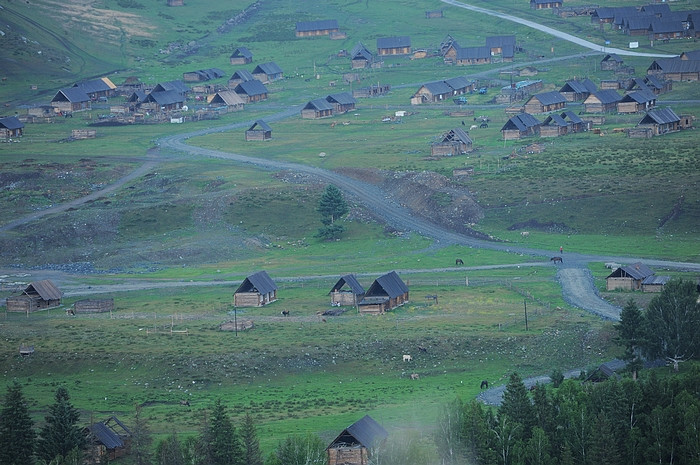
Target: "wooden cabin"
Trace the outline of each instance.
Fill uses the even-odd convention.
[[[244,47],[238,47],[231,55],[229,58],[229,63],[232,65],[242,65],[251,63],[253,59],[253,54],[248,48]]]
[[[634,91],[624,95],[618,103],[617,108],[618,113],[636,113],[648,111],[656,105],[656,95],[648,89],[644,89],[642,90]]]
[[[349,274],[341,277],[331,289],[329,293],[331,300],[331,305],[336,306],[344,306],[351,305],[355,306],[364,298],[365,290],[354,275]]]
[[[6,299],[7,312],[17,312],[30,313],[36,311],[53,308],[57,307],[61,305],[62,293],[51,280],[42,280],[31,283],[22,291],[20,295],[11,296]]]
[[[365,45],[359,42],[350,52],[351,64],[351,69],[358,69],[371,68],[373,61],[374,63],[373,55]]]
[[[23,133],[24,124],[15,116],[11,116],[7,117],[0,117],[0,138],[8,139],[21,137]]]
[[[377,84],[361,88],[353,89],[352,96],[355,98],[371,98],[386,95],[391,91],[391,85],[387,84]]]
[[[575,112],[568,110],[563,112],[560,116],[567,122],[568,126],[567,133],[575,133],[584,132],[588,130],[588,123],[584,122]]]
[[[277,300],[277,291],[278,287],[265,271],[260,271],[246,278],[234,293],[234,307],[261,307],[271,303]]]
[[[173,89],[168,91],[152,92],[148,94],[145,101],[141,106],[157,112],[158,111],[168,112],[180,110],[184,105],[185,97]]]
[[[377,46],[377,54],[381,56],[392,55],[407,55],[411,54],[411,39],[407,36],[400,36],[396,37],[387,37],[377,38],[376,44]]]
[[[326,97],[326,99],[333,107],[333,114],[340,114],[345,113],[349,111],[354,111],[356,107],[356,100],[351,93],[347,92],[331,94]]]
[[[184,97],[188,95],[191,91],[191,88],[185,84],[183,80],[173,80],[159,83],[153,88],[151,92],[155,92],[174,91],[183,96]]]
[[[339,31],[338,22],[334,18],[329,20],[305,21],[297,22],[295,33],[296,37],[308,37],[329,36],[331,33]]]
[[[640,128],[649,132],[651,136],[658,136],[672,132],[676,132],[680,130],[681,118],[670,108],[662,108],[660,109],[654,109],[648,112],[640,121],[636,126],[636,128]]]
[[[218,68],[207,68],[193,71],[183,72],[183,82],[205,82],[211,80],[218,79],[225,76],[226,73],[222,70]]]
[[[617,103],[621,100],[621,96],[614,89],[604,89],[593,93],[583,101],[585,112],[590,113],[605,113],[617,111]]]
[[[56,113],[72,113],[91,109],[91,99],[83,89],[78,87],[72,87],[59,90],[53,98],[50,103]]]
[[[270,82],[278,80],[283,79],[283,71],[276,63],[272,62],[267,62],[256,66],[252,72],[254,78],[258,80],[264,84]]]
[[[302,109],[301,112],[301,117],[305,119],[316,119],[329,117],[333,116],[333,105],[324,98],[320,98],[309,101]]]
[[[491,63],[492,57],[490,50],[487,46],[478,46],[476,47],[461,47],[454,49],[454,58],[452,55],[452,48],[447,51],[446,56],[456,64],[456,65],[461,66],[485,64]]]
[[[450,99],[453,94],[453,89],[444,81],[436,81],[423,84],[411,98],[411,104],[413,105],[438,102],[444,101]]]
[[[559,93],[569,102],[584,100],[592,93],[597,91],[596,85],[589,79],[585,79],[581,81],[575,80],[569,80],[560,88]]]
[[[131,443],[132,433],[117,417],[113,416],[103,422],[97,422],[85,428],[84,433],[88,440],[88,448],[86,455],[86,462],[89,464],[98,464],[107,463],[129,454]]]
[[[540,137],[557,137],[565,135],[568,133],[569,126],[567,122],[560,115],[555,113],[548,116],[544,121],[540,127]]]
[[[245,102],[237,93],[231,90],[223,90],[216,93],[209,98],[208,99],[208,104],[214,107],[225,106],[228,111],[238,111],[244,109]]]
[[[464,129],[458,127],[445,133],[440,140],[432,144],[431,145],[431,156],[455,156],[473,151],[473,141]]]
[[[660,77],[666,80],[679,82],[686,81],[696,81],[700,80],[700,59],[683,59],[681,54],[681,57],[669,58],[662,58],[654,60],[647,70],[647,74]]]
[[[345,429],[332,441],[326,449],[327,457],[327,465],[369,465],[376,450],[384,444],[388,436],[388,432],[372,418],[367,415],[362,418]]]
[[[502,55],[505,61],[512,61],[513,56],[516,48],[516,35],[502,35],[500,36],[487,36],[485,42],[486,47],[488,47],[492,56]]]
[[[654,275],[653,271],[645,265],[641,263],[634,263],[636,264],[619,267],[606,277],[606,289],[609,291],[621,289],[629,291],[636,290],[641,290],[642,282],[645,278]]]
[[[117,86],[107,77],[103,77],[103,78],[85,81],[78,83],[73,86],[81,89],[89,96],[92,101],[97,101],[100,97],[106,98],[113,97],[116,93]]]
[[[457,77],[445,79],[444,81],[452,90],[452,96],[466,94],[475,90],[475,82],[469,80],[463,76],[457,76]]]
[[[561,8],[563,3],[561,0],[530,0],[530,8],[537,10],[542,9],[546,9]]]
[[[621,68],[624,62],[622,58],[621,58],[616,54],[606,54],[600,62],[600,69],[606,71],[616,71]]]
[[[235,88],[239,83],[255,80],[251,72],[244,70],[236,70],[228,80],[228,88]]]
[[[261,120],[257,120],[245,133],[245,141],[257,141],[270,140],[272,137],[272,129],[265,121]]]
[[[114,310],[114,298],[108,299],[85,299],[74,302],[73,311],[75,314],[84,313],[107,313]]]
[[[409,289],[394,270],[376,279],[372,284],[365,294],[364,298],[358,303],[359,312],[363,313],[380,314],[393,309],[409,301]]]
[[[539,134],[541,122],[529,113],[520,113],[510,118],[501,129],[504,140],[517,140],[522,138]]]
[[[670,279],[670,276],[663,276],[651,275],[644,279],[642,282],[641,288],[642,292],[652,293],[656,293],[661,292]]]
[[[562,110],[566,107],[567,99],[560,93],[556,91],[551,91],[534,95],[524,104],[524,112],[532,114],[541,113],[545,113]]]
[[[237,85],[234,90],[244,101],[246,103],[252,103],[262,101],[268,99],[268,90],[262,82],[254,78],[253,80],[242,82]]]

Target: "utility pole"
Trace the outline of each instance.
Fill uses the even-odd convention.
[[[527,308],[527,303],[525,299],[524,302],[524,307],[525,319],[526,331],[529,331],[528,325]]]

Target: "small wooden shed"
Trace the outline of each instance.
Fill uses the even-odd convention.
[[[15,116],[11,116],[7,117],[0,117],[0,138],[4,138],[7,139],[12,138],[21,137],[23,133],[24,124]]]
[[[222,90],[213,95],[209,100],[209,105],[214,106],[225,106],[228,111],[234,111],[243,110],[244,106],[244,102],[242,98],[235,92],[231,90]]]
[[[62,293],[51,280],[42,280],[31,283],[24,289],[20,295],[15,296],[11,296],[6,299],[7,312],[19,312],[30,313],[35,311],[57,307],[61,305]]]
[[[439,141],[431,144],[431,156],[454,156],[473,151],[473,141],[464,129],[458,127],[446,132]]]
[[[84,432],[89,441],[88,452],[88,462],[95,464],[115,460],[128,454],[130,449],[132,433],[117,417],[113,416],[102,422],[95,423],[85,428]]]
[[[520,113],[510,118],[501,129],[504,140],[516,140],[521,138],[539,134],[541,125],[541,122],[531,115],[527,113]]]
[[[680,130],[680,126],[681,118],[670,108],[658,108],[650,111],[643,117],[637,125],[636,128],[644,130],[648,132],[653,136],[657,136],[672,132],[676,132]]]
[[[551,91],[534,95],[524,104],[524,111],[531,114],[544,113],[561,110],[566,107],[567,100],[559,91]]]
[[[567,101],[571,102],[583,100],[589,96],[593,92],[597,91],[597,87],[591,80],[587,78],[581,81],[577,80],[569,80],[560,88],[559,92]]]
[[[327,36],[334,32],[338,32],[339,28],[337,20],[333,19],[327,20],[305,21],[296,22],[295,37],[308,37]]]
[[[277,291],[278,287],[275,283],[265,271],[261,271],[247,277],[238,288],[234,294],[234,307],[262,307],[277,300]]]
[[[351,68],[354,69],[370,68],[374,60],[372,52],[363,44],[359,41],[358,44],[354,47],[350,53],[351,63]]]
[[[365,290],[353,274],[349,274],[341,277],[331,289],[329,293],[331,300],[331,305],[357,305],[357,303],[361,301],[365,294]]]
[[[377,38],[376,45],[377,43],[377,52],[379,56],[388,55],[407,55],[411,53],[411,39],[407,36],[399,36],[395,37],[385,37]]]
[[[619,113],[637,113],[647,111],[654,107],[656,103],[656,94],[647,88],[631,92],[623,96],[619,102],[617,108]]]
[[[261,120],[257,120],[245,133],[245,141],[257,141],[268,140],[272,138],[272,129],[265,121]]]
[[[333,105],[324,98],[320,98],[309,101],[302,109],[301,112],[301,117],[305,119],[315,119],[329,117],[333,116]]]
[[[234,65],[247,64],[252,62],[253,58],[253,54],[248,48],[244,47],[238,47],[231,55],[229,58],[230,65]]]
[[[616,71],[621,67],[624,62],[622,58],[621,58],[616,54],[608,54],[600,61],[600,69],[608,71]]]
[[[283,70],[274,62],[266,62],[268,63],[263,63],[255,67],[252,73],[255,78],[263,83],[275,81],[283,78]]]
[[[356,106],[356,100],[351,93],[347,92],[343,92],[341,93],[331,94],[326,97],[326,99],[333,107],[333,114],[340,114],[355,110]]]
[[[376,279],[365,294],[365,297],[359,302],[358,306],[360,313],[365,313],[380,314],[393,309],[409,301],[409,289],[394,270]]]
[[[251,80],[239,83],[233,90],[243,99],[245,103],[252,103],[265,100],[268,98],[268,90],[262,82],[256,79]]]
[[[548,116],[540,127],[540,137],[557,137],[565,135],[568,133],[568,123],[560,115],[555,113]]]
[[[368,465],[377,448],[382,447],[388,436],[388,432],[372,418],[368,414],[345,429],[332,441],[326,449],[328,460],[328,465]]]
[[[670,276],[662,276],[652,275],[645,278],[642,282],[641,288],[642,292],[647,292],[656,293],[661,292],[670,279]]]
[[[589,95],[584,101],[585,112],[590,113],[602,113],[613,112],[617,110],[617,103],[622,99],[618,92],[612,89],[603,89],[605,90],[600,90]]]
[[[87,110],[91,109],[91,102],[90,98],[82,88],[74,87],[59,90],[53,98],[50,103],[55,112],[69,113]]]

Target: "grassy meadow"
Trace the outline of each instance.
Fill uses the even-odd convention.
[[[29,104],[47,104],[57,90],[87,78],[107,76],[117,84],[134,75],[149,84],[182,78],[182,72],[218,66],[229,73],[272,60],[282,67],[286,79],[269,84],[270,99],[211,121],[97,128],[97,138],[70,142],[71,129],[83,129],[109,111],[107,104],[49,124],[27,124],[20,142],[0,144],[0,227],[16,219],[94,193],[148,162],[155,164],[149,172],[105,196],[0,233],[0,297],[7,297],[42,268],[58,273],[59,285],[86,290],[67,295],[63,308],[28,315],[0,313],[0,371],[6,384],[16,379],[24,386],[35,419],[40,423],[58,385],[66,385],[85,422],[115,414],[129,422],[140,404],[158,438],[175,430],[184,435],[197,433],[206,410],[220,397],[237,420],[250,411],[258,424],[265,454],[290,432],[313,432],[328,440],[367,413],[396,435],[415,431],[429,439],[439,408],[456,397],[473,399],[483,378],[500,385],[514,369],[524,376],[595,365],[619,355],[611,324],[564,303],[552,264],[528,265],[532,257],[435,243],[414,233],[399,234],[350,198],[343,239],[327,243],[314,237],[322,223],[315,209],[325,186],[310,180],[216,159],[158,149],[159,138],[221,126],[233,129],[188,139],[188,144],[233,153],[351,172],[435,172],[448,179],[453,190],[433,194],[448,208],[460,194],[473,196],[484,216],[473,228],[504,242],[540,249],[699,262],[700,208],[698,133],[695,129],[648,140],[629,139],[613,129],[634,127],[641,115],[609,115],[598,136],[588,132],[554,139],[503,141],[499,130],[507,120],[503,106],[491,103],[516,67],[535,66],[546,90],[557,90],[570,78],[613,79],[614,73],[598,69],[601,56],[525,27],[452,7],[435,0],[269,0],[239,24],[216,30],[251,4],[251,0],[188,0],[184,8],[168,8],[165,1],[127,0],[74,1],[69,7],[42,0],[29,3],[1,0],[6,47],[0,50],[0,98],[5,114],[23,114]],[[437,58],[387,57],[383,68],[359,71],[361,82],[342,83],[351,63],[338,52],[351,49],[360,41],[373,50],[378,37],[410,34],[413,48],[435,50],[449,33],[463,46],[480,46],[487,35],[514,34],[525,50],[511,63],[452,68]],[[469,95],[467,108],[490,119],[488,128],[469,131],[476,149],[467,155],[430,159],[430,144],[448,130],[472,124],[472,118],[446,116],[456,105],[411,106],[409,99],[422,83],[462,75],[490,88],[486,95]],[[355,273],[366,288],[378,275],[396,269],[411,288],[411,303],[382,316],[362,316],[350,307],[342,316],[318,316],[329,307],[327,292],[342,274]],[[273,139],[262,143],[244,142],[244,132],[251,123],[316,98],[378,83],[393,86],[386,97],[359,100],[355,112],[319,121],[296,116],[272,122]],[[597,43],[626,49],[629,37],[592,26],[588,17],[561,19],[546,11],[531,11],[527,1],[493,0],[487,6],[559,29]],[[220,323],[234,319],[231,295],[244,277],[263,269],[280,282],[279,300],[264,309],[236,309],[235,318],[253,320],[255,328],[238,334],[219,331]],[[700,85],[674,82],[673,90],[660,96],[660,106],[699,116]],[[295,21],[336,18],[348,39],[295,39]],[[64,309],[80,298],[114,297],[117,309],[111,314],[66,316]],[[642,43],[638,51],[676,54],[695,47],[690,42]],[[255,54],[252,66],[232,67],[227,58],[237,46],[246,46]],[[596,286],[603,292],[608,272],[601,263],[590,263]],[[624,57],[640,77],[652,61],[648,58]],[[621,306],[636,293],[601,293]],[[22,343],[36,346],[35,355],[21,359],[16,348]],[[473,177],[452,178],[454,168],[474,167]],[[425,19],[425,10],[445,9],[444,19]],[[542,153],[528,154],[524,147],[536,141],[545,147]],[[460,270],[453,266],[456,256],[478,269]],[[678,1],[672,9],[691,9],[694,2]],[[111,288],[104,294],[91,294],[88,286]],[[410,114],[385,124],[398,109]],[[190,117],[201,104],[188,100]],[[403,363],[402,354],[412,354],[413,362]],[[622,0],[605,6],[636,5]]]

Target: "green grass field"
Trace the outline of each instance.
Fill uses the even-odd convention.
[[[504,108],[490,103],[515,67],[535,66],[547,90],[558,90],[567,79],[590,76],[595,82],[615,76],[598,68],[601,55],[578,57],[585,50],[530,29],[451,7],[436,0],[339,1],[269,0],[245,21],[221,33],[216,29],[253,2],[189,0],[184,8],[168,8],[164,2],[113,0],[74,2],[59,11],[52,1],[2,2],[5,39],[11,46],[0,49],[0,99],[6,115],[26,112],[25,104],[46,104],[58,89],[87,78],[107,76],[117,84],[132,75],[149,84],[181,78],[184,71],[214,67],[233,73],[228,57],[237,46],[247,46],[256,55],[253,65],[274,60],[285,70],[285,79],[270,84],[270,99],[211,121],[98,128],[96,139],[70,142],[71,129],[84,129],[109,109],[99,108],[48,124],[28,124],[19,143],[0,143],[0,224],[96,192],[150,160],[158,163],[151,172],[103,198],[0,233],[0,268],[31,270],[49,267],[69,272],[94,271],[77,279],[87,286],[119,285],[149,281],[191,281],[193,286],[112,292],[117,306],[113,314],[66,316],[64,308],[28,315],[0,314],[0,368],[6,385],[16,379],[24,386],[35,420],[41,421],[58,385],[67,385],[84,422],[116,414],[129,422],[140,404],[159,438],[175,430],[186,436],[197,432],[206,409],[221,397],[237,421],[250,411],[258,424],[265,454],[290,432],[312,432],[327,440],[367,413],[393,432],[431,432],[439,408],[456,397],[472,399],[483,379],[500,385],[514,369],[525,376],[594,365],[619,355],[612,325],[564,303],[552,266],[526,266],[532,257],[434,243],[416,234],[397,234],[353,202],[341,241],[325,242],[314,237],[322,222],[315,208],[325,185],[184,152],[147,154],[163,136],[241,122],[242,128],[188,139],[190,145],[337,170],[373,169],[388,172],[435,172],[450,180],[453,191],[435,191],[436,203],[449,210],[459,193],[473,197],[484,215],[473,228],[503,241],[534,248],[697,262],[700,218],[698,132],[691,130],[648,140],[632,140],[612,130],[633,127],[642,116],[609,115],[600,136],[588,133],[558,138],[503,142],[499,131],[507,119]],[[448,33],[466,47],[504,33],[515,34],[525,50],[514,62],[470,67],[447,67],[440,58],[387,57],[383,68],[359,71],[362,81],[343,85],[342,75],[350,71],[349,59],[337,56],[361,41],[372,50],[378,37],[409,34],[414,47],[435,50]],[[421,83],[465,74],[490,87],[487,95],[469,95],[467,108],[490,118],[489,128],[470,131],[476,151],[466,155],[429,160],[430,142],[471,119],[444,115],[456,105],[411,106],[409,100]],[[329,309],[328,291],[342,273],[358,273],[363,284],[392,269],[401,271],[411,290],[411,303],[380,317],[361,316],[351,308],[341,316],[320,318],[317,312]],[[377,83],[392,84],[390,95],[358,101],[357,111],[330,119],[304,120],[297,116],[273,122],[273,139],[260,144],[243,141],[247,123],[325,95]],[[235,318],[253,320],[255,329],[237,334],[219,331],[219,324],[233,319],[232,295],[241,279],[263,268],[280,281],[279,300],[263,309],[236,309]],[[588,17],[563,20],[546,11],[531,11],[526,1],[494,0],[487,7],[548,25],[596,43],[626,48],[629,37],[592,26]],[[699,114],[700,85],[680,82],[659,98],[679,114]],[[337,18],[347,40],[294,38],[295,21]],[[677,53],[694,48],[690,42],[640,43],[641,52]],[[470,266],[522,264],[505,269],[454,271],[455,256]],[[595,285],[603,292],[608,269],[592,262]],[[650,58],[624,57],[642,76]],[[453,169],[473,166],[474,175],[466,179],[452,178]],[[35,355],[21,359],[16,349],[24,343],[36,346]],[[533,141],[545,145],[542,154],[527,154],[522,148]],[[382,123],[398,109],[412,112],[398,122]],[[633,294],[616,292],[604,296],[621,305]],[[425,19],[425,10],[445,9],[443,19]],[[673,3],[672,9],[692,9],[688,1]],[[633,5],[632,1],[614,1],[605,6]],[[3,286],[0,297],[10,295],[14,287]],[[413,354],[414,362],[402,363],[402,354]],[[84,296],[70,295],[65,306]],[[424,297],[438,294],[439,304]]]

